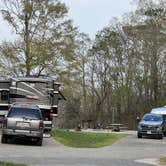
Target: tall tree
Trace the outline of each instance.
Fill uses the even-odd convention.
[[[77,52],[78,56],[78,60],[80,63],[79,62],[80,77],[81,83],[80,81],[82,92],[81,90],[80,94],[82,93],[81,97],[82,101],[82,110],[81,110],[84,115],[86,115],[88,111],[87,100],[88,90],[87,85],[88,69],[87,71],[88,55],[88,50],[90,49],[91,45],[91,41],[88,35],[83,33],[80,33],[77,38],[77,41],[76,41],[78,45]]]
[[[57,61],[62,57],[67,60],[71,58],[68,58],[74,55],[74,47],[75,49],[74,39],[77,32],[76,28],[73,27],[71,20],[67,19],[67,15],[68,11],[66,6],[58,0],[3,0],[3,7],[1,7],[1,12],[3,17],[14,29],[20,41],[19,46],[22,50],[17,56],[19,60],[19,64],[18,65],[22,67],[25,72],[24,75],[28,76],[32,74],[39,75],[49,66],[55,66],[59,63]]]

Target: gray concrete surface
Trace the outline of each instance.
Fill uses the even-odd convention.
[[[148,159],[152,159],[151,161],[161,156],[166,156],[166,137],[162,140],[144,138],[142,139],[137,139],[135,132],[132,134],[111,146],[104,147],[95,149],[95,148],[90,149],[86,148],[81,149],[77,148],[68,148],[53,140],[53,138],[45,138],[42,147],[37,147],[37,146],[25,143],[0,144],[0,160],[7,161],[22,163],[25,163],[31,166],[151,166],[155,163],[147,164]]]

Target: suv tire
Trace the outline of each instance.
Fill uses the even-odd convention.
[[[159,134],[158,137],[158,139],[163,139],[163,134]]]
[[[40,137],[37,141],[36,145],[38,146],[42,146],[42,143],[43,139],[41,138]]]
[[[138,133],[137,136],[138,138],[142,138],[142,134],[140,133]]]
[[[7,143],[7,139],[5,135],[2,135],[1,139],[1,143]]]

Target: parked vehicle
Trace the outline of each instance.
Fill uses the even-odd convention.
[[[0,103],[0,126],[5,116],[8,112],[9,104],[4,104]]]
[[[17,103],[12,105],[6,117],[4,118],[2,128],[2,133],[1,142],[3,143],[7,143],[8,140],[14,138],[21,138],[26,139],[35,140],[38,146],[40,146],[42,145],[43,135],[44,126],[42,114],[40,108],[36,105],[29,104],[25,103]]]
[[[8,80],[0,80],[0,123],[1,123],[4,117],[8,112],[9,100],[9,93],[10,81]]]
[[[59,100],[64,99],[65,99],[61,92],[59,90],[60,84],[49,78],[43,78],[26,77],[22,78],[12,78],[8,80],[1,80],[0,83],[0,120],[2,120],[7,113],[8,111],[8,106],[13,103],[18,102],[28,102],[35,105],[38,105],[42,112],[42,113],[44,120],[45,127],[44,131],[49,131],[51,130],[53,125],[52,124],[53,117],[56,117],[58,114],[58,106]]]
[[[162,115],[165,120],[166,120],[166,106],[162,107],[154,108],[151,110],[151,113],[156,114]],[[164,131],[164,136],[166,136],[166,131]]]
[[[154,114],[148,113],[149,114],[145,114],[141,120],[138,125],[138,129],[137,134],[138,138],[142,138],[142,136],[157,136],[157,138],[162,139],[163,137],[163,135],[166,131],[166,123],[165,119],[163,115]]]
[[[166,106],[162,107],[154,108],[151,110],[151,113],[155,114],[166,115]]]

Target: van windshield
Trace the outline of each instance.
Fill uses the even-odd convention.
[[[145,115],[143,118],[144,121],[150,121],[159,122],[163,121],[163,119],[161,115]]]

